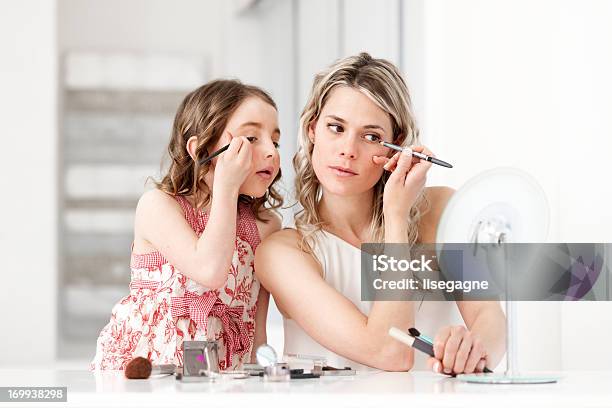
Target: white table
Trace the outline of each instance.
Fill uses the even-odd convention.
[[[304,380],[293,380],[288,383],[265,383],[259,376],[241,380],[225,380],[213,383],[180,383],[171,376],[155,377],[145,380],[127,380],[121,371],[98,372],[43,369],[0,369],[0,386],[68,386],[68,403],[0,403],[0,406],[62,406],[109,407],[113,406],[166,407],[170,406],[193,407],[275,407],[292,408],[298,406],[321,407],[493,407],[553,406],[558,407],[612,407],[612,371],[556,373],[564,377],[559,383],[544,385],[484,385],[463,383],[456,379],[419,371],[404,373],[377,372],[359,373],[353,377],[332,377]]]

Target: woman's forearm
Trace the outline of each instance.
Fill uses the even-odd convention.
[[[388,335],[389,328],[396,327],[405,330],[412,326],[414,322],[413,307],[412,302],[396,301],[375,301],[367,318],[366,331],[370,337],[377,340],[371,357],[375,367],[391,371],[403,371],[411,369],[413,365],[413,353],[412,349],[394,339]]]
[[[375,359],[378,359],[376,365],[388,370],[409,370],[413,364],[413,352],[410,348],[392,338],[387,334],[390,327],[395,327],[406,330],[414,324],[414,319],[413,302],[407,301],[375,301],[372,305],[370,312],[367,318],[366,329],[371,335],[378,339],[377,351]],[[385,243],[399,244],[407,242],[407,231],[408,225],[404,223],[389,223],[385,228]]]
[[[499,307],[483,307],[478,313],[472,325],[468,329],[479,337],[483,343],[487,352],[487,364],[491,366],[490,368],[497,366],[503,357],[506,351],[506,343],[505,345],[506,335],[505,316]]]
[[[252,350],[251,355],[251,362],[256,363],[256,351],[259,346],[267,343],[267,332],[266,328],[267,322],[267,317],[269,305],[269,293],[262,285],[260,288],[256,305],[255,322],[255,330]]]

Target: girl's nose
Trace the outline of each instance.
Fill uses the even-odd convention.
[[[265,158],[272,158],[279,154],[278,150],[275,146],[274,142],[271,140],[262,140],[262,145],[261,143],[263,153]]]

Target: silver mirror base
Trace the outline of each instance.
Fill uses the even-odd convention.
[[[552,375],[546,376],[514,374],[512,375],[504,373],[503,374],[493,373],[479,373],[475,374],[462,374],[457,376],[458,380],[470,383],[491,384],[540,384],[555,383],[561,378],[558,376],[554,376]]]

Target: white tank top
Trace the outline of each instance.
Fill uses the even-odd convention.
[[[314,235],[314,254],[321,264],[324,280],[351,301],[363,314],[369,315],[372,302],[361,300],[361,254],[360,250],[337,236],[325,231],[317,231]],[[284,328],[284,354],[301,354],[325,357],[328,365],[341,368],[348,366],[359,371],[372,370],[372,368],[348,359],[329,350],[315,341],[292,319],[283,318]],[[455,302],[433,301],[425,301],[415,305],[415,326],[425,335],[432,337],[441,326],[464,324]],[[426,362],[428,356],[415,350],[415,360],[414,369],[420,370],[427,369]]]

